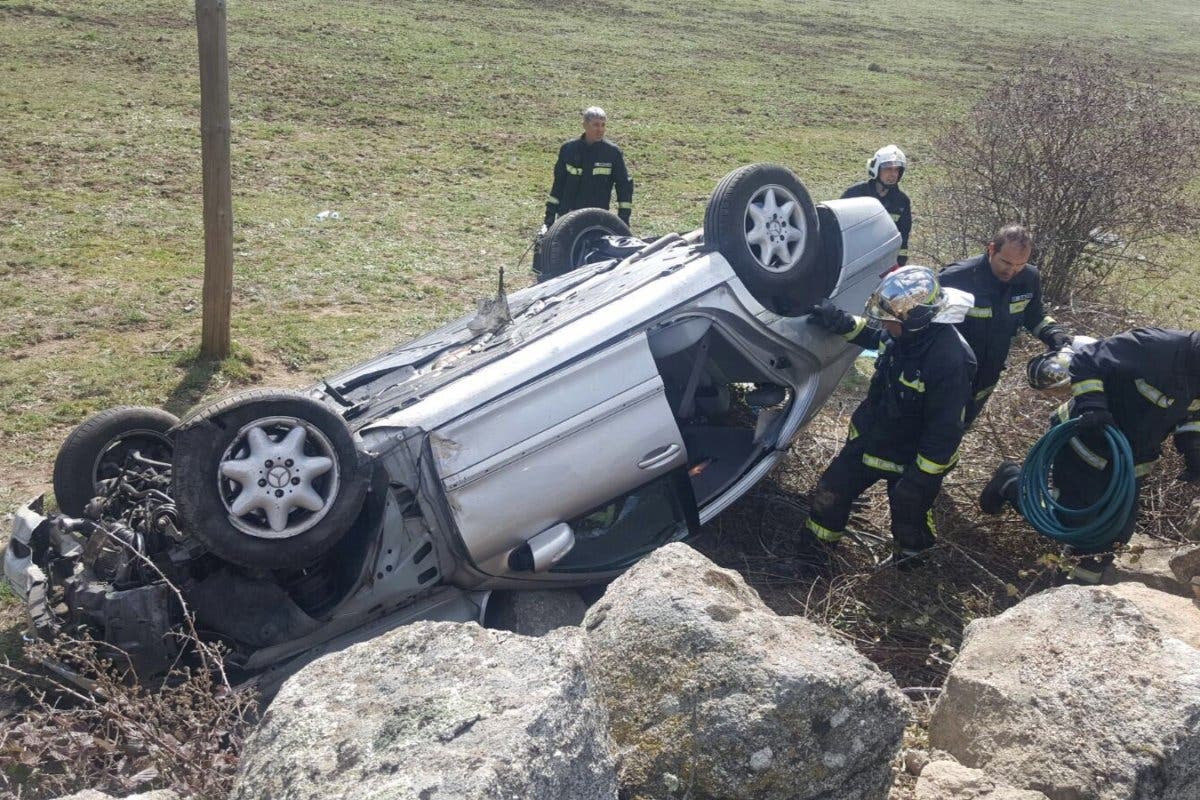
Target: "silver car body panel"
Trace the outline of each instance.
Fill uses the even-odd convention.
[[[774,443],[744,476],[698,510],[703,523],[727,507],[767,472],[836,384],[858,350],[797,318],[783,318],[766,310],[746,290],[723,257],[681,244],[638,263],[621,264],[566,283],[566,292],[543,294],[516,316],[518,326],[522,317],[560,309],[552,334],[505,346],[512,350],[405,407],[379,417],[359,430],[368,446],[401,428],[430,430],[434,459],[454,521],[478,575],[505,576],[510,550],[536,534],[607,497],[614,496],[687,461],[687,454],[666,403],[653,359],[664,351],[685,347],[715,323],[750,358],[796,394]],[[859,313],[879,274],[894,264],[900,236],[879,202],[868,198],[827,202],[841,226],[843,262],[834,296],[839,305]],[[587,304],[574,317],[562,295],[595,297],[595,285],[630,287],[600,304]],[[675,341],[646,339],[665,326],[689,318],[704,321],[670,332]],[[649,475],[636,466],[653,453],[671,454]],[[510,575],[520,582],[562,580],[561,575]]]

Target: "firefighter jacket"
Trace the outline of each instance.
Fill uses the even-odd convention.
[[[1200,446],[1200,333],[1154,328],[1137,328],[1083,347],[1072,358],[1070,364],[1072,400],[1060,407],[1053,422],[1077,416],[1090,411],[1107,409],[1132,446],[1138,477],[1148,473],[1159,456],[1162,443],[1168,435],[1174,435],[1176,447],[1186,456]],[[1098,469],[1107,467],[1108,447],[1101,433],[1095,432],[1072,439],[1071,446],[1085,462]]]
[[[986,254],[945,267],[939,276],[941,286],[959,289],[974,295],[974,307],[968,310],[965,319],[956,325],[974,353],[978,366],[972,390],[974,404],[981,404],[993,390],[1006,364],[1012,340],[1022,326],[1051,347],[1066,333],[1043,309],[1039,274],[1035,266],[1028,266],[1006,283],[995,277]]]
[[[864,318],[856,318],[856,328],[843,336],[853,344],[879,352],[867,395],[852,415],[849,440],[861,438],[864,449],[863,462],[870,467],[928,484],[948,472],[957,463],[959,444],[965,430],[965,417],[976,362],[967,344],[952,325],[935,323],[923,330],[894,339],[884,332],[866,327]]]
[[[616,186],[618,216],[628,224],[632,207],[633,185],[620,148],[605,138],[589,145],[582,134],[579,138],[567,141],[561,146],[554,169],[553,184],[546,202],[545,224],[550,225],[557,217],[581,208],[596,208],[609,209],[612,190]]]
[[[898,255],[898,263],[903,266],[907,263],[909,238],[912,226],[912,219],[910,199],[897,185],[893,187],[881,198],[877,192],[875,178],[851,186],[842,194],[842,199],[861,197],[871,197],[879,200],[890,215],[901,235],[901,248]]]

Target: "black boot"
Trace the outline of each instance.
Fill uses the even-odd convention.
[[[1092,586],[1101,584],[1106,571],[1113,563],[1114,557],[1111,553],[1086,556],[1081,557],[1077,563],[1071,567],[1066,576],[1070,583]]]
[[[909,572],[922,567],[928,563],[928,552],[932,546],[919,549],[900,547],[894,547],[892,554],[880,563],[880,567],[894,567],[901,572]]]
[[[1013,462],[1003,461],[997,468],[982,492],[979,500],[980,508],[985,514],[996,515],[1001,513],[1006,502],[1016,507],[1018,490],[1021,473],[1021,466]]]

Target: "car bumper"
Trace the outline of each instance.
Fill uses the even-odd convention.
[[[78,555],[82,546],[68,534],[60,531],[44,513],[44,496],[39,496],[16,509],[14,516],[13,531],[4,553],[4,579],[15,595],[24,602],[30,622],[30,632],[45,639],[53,638],[58,630],[47,601],[47,575],[34,559],[39,553],[44,556],[50,546],[57,554],[68,557]]]
[[[15,594],[27,603],[35,588],[45,584],[45,576],[41,569],[33,563],[33,548],[35,544],[35,536],[43,536],[49,525],[49,520],[43,513],[44,496],[38,496],[17,509],[14,515],[12,534],[4,552],[4,579]]]

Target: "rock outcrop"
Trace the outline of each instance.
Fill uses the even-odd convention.
[[[1181,583],[1190,587],[1195,582],[1195,578],[1200,576],[1200,547],[1194,546],[1177,549],[1171,556],[1168,565],[1176,579]]]
[[[996,781],[981,771],[966,767],[951,759],[934,760],[922,770],[915,789],[915,800],[1047,800],[1045,795],[1037,791],[1018,789]]]
[[[1193,545],[1183,548],[1175,548],[1166,543],[1138,533],[1131,540],[1129,549],[1116,557],[1112,569],[1107,572],[1105,582],[1110,585],[1137,582],[1160,591],[1191,598],[1190,578],[1200,571],[1200,548]]]
[[[286,682],[246,746],[233,800],[321,800],[379,798],[494,799],[518,797],[531,800],[616,799],[617,786],[604,713],[589,687],[586,640],[581,629],[563,629],[536,639],[464,624],[422,622],[398,629],[378,638],[316,660]]]
[[[932,716],[930,745],[948,752],[962,763],[1016,787],[1038,790],[1054,800],[1143,800],[1195,800],[1200,794],[1200,612],[1193,601],[1131,583],[1112,587],[1063,587],[1031,597],[997,617],[972,622]]]
[[[123,798],[118,798],[100,791],[92,789],[87,789],[70,795],[61,797],[55,800],[180,800],[177,794],[170,790],[156,790],[127,796]]]
[[[780,617],[770,610],[736,572],[720,568],[689,547],[677,543],[658,550],[614,582],[583,620],[592,646],[596,683],[609,713],[612,735],[617,748],[623,795],[638,798],[690,797],[695,798],[752,797],[761,800],[837,797],[841,800],[885,798],[892,780],[890,765],[900,746],[910,708],[892,679],[832,634],[799,617]]]

